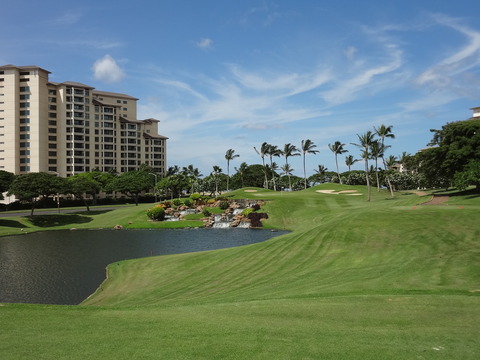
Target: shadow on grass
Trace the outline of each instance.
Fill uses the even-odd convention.
[[[34,215],[33,217],[29,217],[28,220],[31,224],[40,227],[50,227],[66,225],[73,224],[82,224],[90,222],[93,220],[92,218],[87,216],[83,216],[80,214],[70,214],[58,215]]]
[[[93,216],[107,213],[112,211],[111,209],[107,209],[105,210],[90,210],[90,212],[86,211],[81,211],[75,212],[75,214],[80,215],[89,216]]]
[[[25,228],[26,226],[18,221],[14,220],[2,219],[0,219],[0,226],[10,227],[15,228]]]

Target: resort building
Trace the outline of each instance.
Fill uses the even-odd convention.
[[[137,120],[137,98],[124,94],[99,91],[88,85],[70,81],[59,83],[49,81],[49,71],[36,66],[22,66],[6,65],[0,67],[0,169],[17,174],[32,172],[51,172],[63,177],[94,170],[122,173],[138,169],[143,164],[150,166],[155,173],[164,174],[166,170],[166,142],[168,138],[158,134],[158,119]]]

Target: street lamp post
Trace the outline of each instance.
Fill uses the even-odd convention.
[[[156,188],[157,184],[157,174],[152,173],[148,173],[153,176],[154,176],[155,180],[154,190],[154,194],[155,202],[157,202],[157,192]]]

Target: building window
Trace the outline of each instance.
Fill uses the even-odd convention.
[[[56,149],[57,147],[57,145],[55,144],[50,143],[49,145],[48,143],[48,148],[51,149]]]
[[[48,136],[48,140],[51,141],[57,141],[57,137],[55,136]]]
[[[49,112],[48,115],[50,118],[56,118],[57,116],[57,114],[52,112]]]
[[[56,90],[52,89],[49,89],[48,92],[49,95],[56,95]]]
[[[30,111],[28,110],[21,110],[20,112],[20,116],[28,116],[30,115]]]
[[[57,101],[56,102],[56,97],[48,97],[48,102],[52,103],[56,103]]]
[[[30,139],[30,138],[29,134],[20,134],[20,140],[26,140]]]
[[[30,171],[30,167],[28,166],[21,166],[20,169],[21,172],[26,172]]]
[[[49,151],[48,154],[48,156],[57,156],[57,152],[55,151]]]
[[[30,90],[29,86],[24,86],[20,87],[20,92],[29,92]]]
[[[21,120],[20,118],[20,123],[22,124],[26,124],[30,123],[30,119],[28,118],[22,118]]]
[[[57,172],[57,167],[48,167],[48,171],[53,172]]]
[[[28,94],[23,94],[21,95],[20,96],[20,100],[26,100],[30,99],[30,95]]]
[[[48,123],[48,125],[52,126],[56,126],[57,125],[57,121],[55,120],[49,120]]]
[[[20,129],[21,132],[25,132],[30,131],[30,127],[28,126],[21,126]]]
[[[22,71],[24,72],[20,72],[21,77],[22,76],[26,75],[30,75],[30,72],[28,71]]]
[[[30,155],[30,150],[21,150],[20,152],[20,156],[26,156]]]
[[[25,148],[30,146],[29,142],[20,142],[20,144],[19,144],[21,148]]]
[[[49,159],[48,162],[48,164],[53,165],[53,164],[57,164],[57,160],[55,159]]]
[[[20,78],[19,81],[22,82],[27,82],[31,80],[28,78]]]
[[[24,102],[20,103],[20,108],[28,108],[30,106],[29,102]]]

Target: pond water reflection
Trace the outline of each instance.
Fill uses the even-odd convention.
[[[186,229],[164,230],[124,230],[120,231],[100,230],[53,231],[0,238],[0,302],[76,305],[91,295],[105,278],[105,269],[108,264],[122,260],[151,256],[211,250],[257,243],[286,232],[273,232],[268,230],[248,229],[235,229]]]

